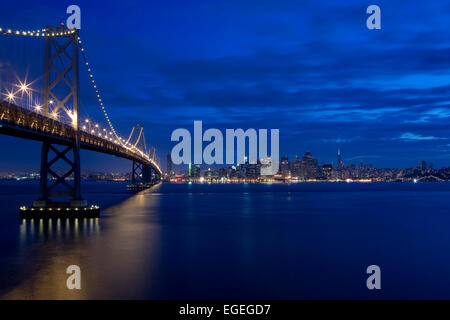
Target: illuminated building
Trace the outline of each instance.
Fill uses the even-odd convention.
[[[321,172],[322,170],[322,179],[326,180],[330,180],[332,177],[333,166],[330,164],[322,163]]]
[[[301,173],[301,161],[297,156],[292,160],[291,165],[291,175],[294,177],[300,177]]]
[[[280,166],[280,172],[282,176],[286,177],[290,177],[291,175],[290,166],[289,161],[287,156],[283,156],[281,159]]]
[[[306,152],[302,158],[301,160],[300,167],[300,178],[305,180],[312,179],[318,179],[319,177],[319,169],[318,162],[317,158],[312,157],[312,156],[311,152]]]
[[[172,175],[173,171],[172,173],[172,164],[171,155],[169,154],[167,154],[167,173],[169,176]]]
[[[343,166],[341,159],[341,155],[340,150],[338,147],[338,151],[337,166],[338,168],[342,168],[342,164]]]

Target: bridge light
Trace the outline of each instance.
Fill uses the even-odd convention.
[[[72,120],[72,124],[75,126],[77,122],[77,114],[76,114],[73,112],[69,112],[69,116]]]
[[[50,100],[49,103],[52,104],[55,102],[52,100]]]
[[[89,123],[89,119],[86,119],[85,122],[88,123]]]
[[[52,115],[53,118],[56,119],[57,119],[58,115],[57,112],[53,112]]]
[[[15,100],[15,96],[13,92],[9,92],[9,91],[5,94],[4,94],[7,98],[9,102],[14,102]]]
[[[27,92],[29,89],[27,84],[24,83],[20,85],[20,90],[25,93],[27,93]]]
[[[35,110],[39,112],[40,111],[42,107],[40,105],[36,105],[35,108]]]

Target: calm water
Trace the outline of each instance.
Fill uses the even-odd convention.
[[[127,192],[121,183],[86,183],[83,188],[84,195],[92,203],[100,204],[103,209],[101,218],[72,221],[61,220],[24,222],[18,219],[17,208],[23,204],[30,204],[37,196],[37,183],[0,182],[0,298],[56,298],[60,299],[83,298],[191,299],[202,298],[260,298],[283,299],[318,298],[450,298],[450,184],[352,184],[236,185],[164,184],[137,194]],[[372,264],[380,265],[382,274],[381,290],[376,292],[365,289],[366,267]],[[82,274],[82,290],[69,291],[66,287],[66,267],[72,264],[80,265]]]

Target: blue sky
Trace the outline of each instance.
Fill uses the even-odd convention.
[[[34,29],[57,24],[66,20],[66,6],[78,3],[82,12],[82,28],[80,34],[111,119],[119,131],[126,135],[137,122],[145,127],[147,141],[156,146],[162,162],[174,143],[170,142],[170,134],[174,129],[182,127],[193,130],[193,120],[202,120],[204,128],[280,128],[280,152],[291,157],[310,151],[321,161],[336,162],[336,149],[341,148],[344,161],[371,163],[379,167],[412,167],[422,160],[432,161],[437,167],[450,166],[450,3],[446,1],[376,1],[167,1],[29,1],[3,2],[0,6],[0,28]],[[0,162],[4,169],[39,168],[39,144],[8,137],[0,137],[0,145],[11,145],[10,153],[2,154]],[[87,152],[83,153],[83,170],[128,170],[129,162]],[[366,29],[366,8],[373,3],[381,7],[382,30]],[[88,111],[97,108],[85,74],[81,81],[81,98]],[[29,156],[23,157],[23,149],[28,150]]]

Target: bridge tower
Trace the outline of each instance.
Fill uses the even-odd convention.
[[[150,165],[133,160],[132,165],[132,183],[133,185],[150,183],[152,180],[152,169]],[[128,140],[131,146],[132,146],[143,152],[144,154],[148,154],[143,127],[139,125],[134,126]]]
[[[47,27],[46,31],[44,61],[43,92],[43,114],[56,120],[70,122],[74,129],[74,138],[62,147],[47,140],[43,141],[41,155],[40,180],[40,199],[34,202],[35,207],[50,207],[54,197],[60,198],[64,197],[70,199],[70,207],[82,207],[87,205],[86,201],[81,198],[80,148],[79,117],[79,44],[78,31],[62,36],[51,36],[69,30],[62,25],[61,27]],[[61,166],[61,161],[67,169],[61,173],[51,168],[56,164]],[[52,182],[49,186],[49,176],[53,178]],[[56,190],[62,187],[63,191]],[[53,153],[54,157],[49,156]]]

